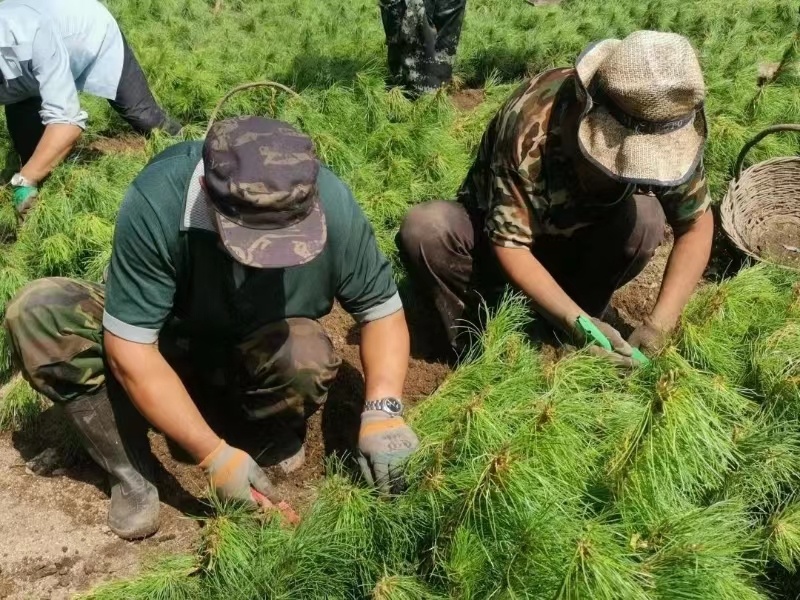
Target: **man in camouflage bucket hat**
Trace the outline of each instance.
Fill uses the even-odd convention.
[[[705,91],[699,62],[688,40],[676,34],[639,31],[622,40],[608,40],[590,46],[572,67],[544,72],[522,85],[499,111],[486,129],[475,161],[459,193],[458,202],[430,202],[413,208],[406,217],[397,238],[402,254],[419,283],[430,292],[455,349],[462,349],[460,319],[475,319],[481,299],[491,300],[509,282],[527,295],[537,310],[580,343],[586,342],[586,320],[591,320],[611,342],[613,351],[591,348],[623,366],[633,365],[633,346],[653,354],[664,344],[708,262],[714,225],[701,157],[707,132],[702,106]],[[655,307],[627,341],[614,328],[602,320],[614,291],[633,279],[647,264],[665,236],[665,219],[672,226],[675,240]]]
[[[388,492],[396,487],[399,466],[418,444],[402,417],[401,397],[409,356],[409,339],[404,314],[389,264],[378,248],[370,226],[347,187],[316,160],[311,140],[285,123],[255,116],[216,122],[205,141],[179,143],[154,158],[131,184],[119,212],[107,285],[62,278],[41,279],[23,288],[7,308],[6,323],[14,359],[32,386],[60,406],[82,436],[92,457],[109,473],[112,486],[109,527],[124,539],[152,534],[158,528],[159,494],[153,483],[147,432],[150,424],[183,447],[203,468],[218,496],[257,505],[281,500],[253,456],[229,445],[207,424],[205,410],[242,413],[238,426],[273,424],[271,436],[264,433],[263,448],[278,444],[285,450],[280,467],[288,473],[302,464],[305,420],[323,404],[341,361],[317,319],[330,311],[335,299],[361,323],[361,351],[366,383],[366,399],[358,442],[359,458],[366,479]]]

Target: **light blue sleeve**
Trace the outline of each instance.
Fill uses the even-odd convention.
[[[81,109],[78,94],[70,67],[69,55],[63,42],[48,22],[44,20],[34,36],[31,61],[33,73],[39,84],[42,107],[40,113],[43,124],[73,124],[85,130],[88,117],[87,113]]]

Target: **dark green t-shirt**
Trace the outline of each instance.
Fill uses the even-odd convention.
[[[264,324],[291,317],[319,318],[330,311],[335,298],[360,322],[378,319],[398,311],[402,307],[389,263],[377,247],[372,228],[347,187],[330,171],[321,167],[317,183],[328,231],[326,246],[316,258],[303,265],[281,269],[253,269],[239,264],[221,246],[214,226],[213,211],[199,182],[202,171],[202,142],[182,142],[155,157],[133,181],[122,204],[117,221],[107,285],[103,327],[121,338],[140,343],[154,343],[165,326],[177,328],[181,334],[213,342],[234,342]]]

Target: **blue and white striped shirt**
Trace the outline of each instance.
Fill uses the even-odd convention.
[[[4,105],[39,96],[42,100],[41,117],[44,124],[60,123],[73,124],[85,129],[88,116],[80,107],[78,90],[112,100],[116,97],[123,65],[123,38],[117,23],[105,7],[96,0],[6,0],[0,3],[0,71],[3,80],[0,86],[0,104]]]

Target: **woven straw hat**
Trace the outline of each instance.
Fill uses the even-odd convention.
[[[707,125],[703,110],[705,91],[702,73],[695,51],[687,39],[677,34],[638,30],[622,40],[611,39],[599,42],[587,48],[577,60],[576,71],[587,100],[578,131],[579,144],[583,155],[615,180],[644,185],[675,186],[685,182],[691,177],[701,159],[707,134]]]

